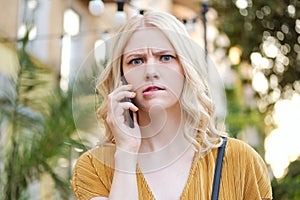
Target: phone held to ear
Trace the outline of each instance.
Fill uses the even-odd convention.
[[[127,113],[125,113],[125,122],[126,120],[129,121],[129,127],[134,128],[133,113],[134,112],[129,109]],[[121,80],[123,84],[123,85],[127,85],[128,83],[124,76],[125,75],[122,75]],[[130,103],[132,102],[130,98],[125,98],[121,101],[126,102],[130,102]]]

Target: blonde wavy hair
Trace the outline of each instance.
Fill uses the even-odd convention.
[[[105,121],[107,114],[107,96],[119,85],[121,74],[120,68],[123,51],[133,32],[142,27],[156,27],[164,33],[174,48],[184,71],[185,80],[182,94],[179,101],[183,112],[184,126],[183,130],[185,138],[202,154],[213,148],[219,147],[222,143],[222,136],[225,136],[226,134],[217,130],[214,124],[214,107],[208,85],[206,64],[203,51],[190,38],[183,24],[171,14],[154,11],[148,11],[141,15],[137,15],[129,19],[113,38],[109,46],[112,47],[109,56],[108,64],[99,77],[97,88],[99,92],[103,97],[103,101],[97,112],[98,118],[104,123],[106,130],[106,139],[110,142],[114,142],[114,138],[109,127]]]

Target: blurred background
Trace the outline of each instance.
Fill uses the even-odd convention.
[[[0,0],[0,141],[0,199],[7,200],[32,199],[74,199],[70,185],[73,166],[80,154],[96,145],[101,131],[94,113],[101,100],[94,91],[95,80],[106,60],[105,43],[124,22],[129,17],[149,9],[165,11],[173,14],[184,23],[193,40],[202,46],[210,60],[208,67],[216,68],[223,85],[214,87],[215,93],[220,94],[225,90],[227,101],[220,95],[216,98],[218,126],[228,132],[230,136],[244,140],[258,151],[268,165],[274,195],[274,199],[300,199],[300,164],[299,160],[300,150],[300,133],[298,124],[300,124],[300,1],[296,0],[271,1],[267,0],[214,0],[208,1],[190,0],[51,0]]]

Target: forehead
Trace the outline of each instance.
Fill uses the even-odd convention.
[[[139,29],[132,34],[132,35],[125,46],[124,50],[124,54],[137,50],[142,49],[149,49],[147,48],[156,49],[160,49],[165,50],[174,51],[174,49],[168,38],[166,37],[162,31],[157,28],[153,27],[144,27],[140,29]]]

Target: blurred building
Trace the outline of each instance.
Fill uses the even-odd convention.
[[[0,3],[2,10],[0,14],[0,35],[6,43],[10,43],[16,45],[17,40],[23,37],[28,29],[30,29],[29,39],[30,39],[27,49],[32,55],[47,65],[54,68],[58,79],[62,77],[62,87],[67,87],[67,83],[71,80],[77,70],[87,57],[94,49],[97,41],[102,40],[110,34],[122,23],[123,15],[118,13],[117,1],[111,0],[103,0],[104,6],[97,17],[89,9],[89,0],[15,0],[9,1],[1,0]],[[172,13],[180,19],[191,19],[201,13],[201,3],[197,1],[184,1],[180,0],[176,1],[168,0],[163,1],[151,0],[133,0],[125,2],[124,11],[127,17],[138,13],[142,10],[152,9],[164,11]],[[195,23],[198,23],[196,36],[197,40],[203,43],[203,34],[201,22],[191,22],[187,21],[187,25],[192,29],[196,27]]]

